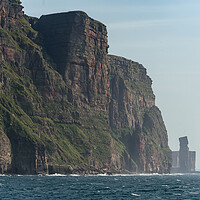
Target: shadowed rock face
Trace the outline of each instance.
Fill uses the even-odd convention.
[[[41,17],[37,25],[38,30],[43,34],[45,47],[48,53],[53,59],[57,65],[57,70],[63,77],[65,81],[72,91],[70,95],[72,103],[79,107],[87,106],[94,107],[101,109],[107,109],[109,93],[107,62],[107,51],[108,47],[107,42],[107,31],[105,25],[90,18],[85,13],[80,11],[81,12],[72,12],[48,15]]]
[[[166,129],[160,111],[155,105],[155,97],[151,88],[152,80],[147,76],[145,67],[137,63],[121,57],[108,55],[107,32],[105,25],[88,17],[85,13],[79,11],[75,12],[62,13],[43,16],[39,19],[29,17],[24,15],[19,1],[15,0],[10,1],[0,0],[1,20],[0,34],[1,38],[0,45],[0,120],[0,165],[2,172],[27,174],[44,173],[87,173],[124,172],[128,170],[134,172],[169,172],[171,161]]]
[[[181,137],[180,139],[179,137],[180,146],[179,155],[179,159],[180,171],[183,172],[188,172],[189,170],[188,162],[189,160],[189,152],[188,141],[187,137]]]

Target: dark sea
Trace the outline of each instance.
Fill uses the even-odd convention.
[[[148,175],[108,176],[98,175],[100,176],[63,176],[59,175],[47,176],[0,176],[0,199],[4,200],[5,199],[9,200],[14,199],[19,200],[24,199],[33,200],[37,199],[46,200],[60,199],[75,200],[113,200],[145,199],[150,200],[163,199],[161,200],[168,199],[181,200],[185,199],[189,200],[193,199],[200,200],[200,174],[191,174],[184,175],[178,174],[176,175]]]

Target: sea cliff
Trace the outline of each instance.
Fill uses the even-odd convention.
[[[66,174],[75,173],[83,174],[88,173],[123,173],[127,172],[162,173],[169,173],[171,165],[171,152],[168,146],[167,132],[160,111],[155,105],[155,98],[151,86],[152,82],[146,73],[146,69],[140,64],[118,56],[108,55],[107,29],[105,25],[89,17],[86,13],[78,11],[41,16],[39,19],[27,16],[23,13],[20,1],[16,0],[0,0],[0,7],[0,133],[0,168],[2,173],[21,174],[56,173],[62,173]]]

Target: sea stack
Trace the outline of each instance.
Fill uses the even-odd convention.
[[[195,172],[195,168],[196,152],[194,151],[189,151],[188,142],[187,136],[183,137],[181,137],[179,138],[180,146],[180,150],[178,151],[173,151],[172,154],[172,173],[184,173]]]

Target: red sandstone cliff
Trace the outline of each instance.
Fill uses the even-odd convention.
[[[109,99],[109,85],[107,64],[108,66],[107,53],[108,48],[107,39],[107,31],[105,25],[90,18],[83,12],[67,12],[69,13],[51,14],[53,15],[42,16],[39,20],[37,26],[38,30],[43,34],[44,42],[46,50],[53,59],[57,65],[58,71],[63,77],[67,85],[70,87],[71,91],[69,98],[75,106],[83,108],[84,107],[95,107],[95,109],[100,109],[107,110],[107,107]]]
[[[151,80],[146,74],[146,70],[142,65],[120,57],[108,56],[107,31],[105,25],[92,19],[82,12],[70,12],[43,16],[39,19],[29,17],[24,15],[19,0],[1,0],[0,5],[1,26],[0,31],[0,61],[1,65],[0,73],[0,165],[2,172],[30,174],[37,173],[102,173],[106,171],[113,171],[122,172],[126,170],[134,172],[169,172],[170,166],[170,152],[168,146],[167,132],[159,110],[155,105],[155,98],[151,88]]]

